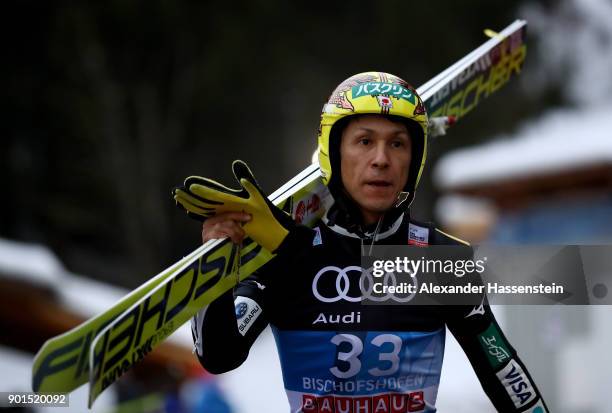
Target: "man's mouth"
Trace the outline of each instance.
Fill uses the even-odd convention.
[[[366,185],[375,187],[380,188],[390,187],[393,184],[389,181],[383,180],[373,180],[369,181],[366,181],[365,183]]]

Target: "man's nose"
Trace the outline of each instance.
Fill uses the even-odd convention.
[[[380,142],[375,146],[374,150],[372,162],[372,166],[379,168],[383,168],[389,166],[389,158],[388,147],[383,142]]]

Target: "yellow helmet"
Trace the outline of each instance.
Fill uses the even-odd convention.
[[[347,117],[364,114],[381,114],[398,118],[408,126],[412,141],[412,159],[409,168],[409,176],[404,191],[408,193],[408,206],[412,200],[425,163],[427,143],[428,119],[425,108],[421,99],[411,85],[397,76],[381,72],[366,72],[352,76],[345,80],[336,88],[323,108],[321,118],[318,137],[318,155],[323,181],[335,193],[331,185],[340,180],[339,169],[340,165],[339,152],[341,128],[337,128],[339,121]]]

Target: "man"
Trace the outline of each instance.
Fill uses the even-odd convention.
[[[461,245],[465,243],[425,224],[410,219],[409,209],[425,163],[427,142],[428,121],[423,104],[413,88],[398,77],[386,73],[370,72],[350,77],[338,86],[323,109],[319,134],[319,161],[324,181],[335,201],[324,218],[311,229],[297,225],[265,199],[245,164],[234,163],[234,172],[244,188],[240,191],[231,190],[205,178],[190,178],[175,193],[175,199],[191,214],[205,219],[202,232],[203,240],[226,237],[239,244],[246,235],[277,255],[258,272],[199,312],[191,324],[199,360],[209,372],[222,373],[238,367],[246,358],[255,339],[268,324],[272,326],[279,352],[288,399],[292,412],[391,412],[434,411],[442,363],[446,326],[453,333],[469,358],[486,393],[499,411],[546,412],[546,407],[532,379],[501,331],[483,296],[481,305],[467,307],[391,305],[364,306],[359,285],[361,256],[371,245],[382,244],[425,246],[430,245]],[[252,315],[247,325],[242,321],[247,310]]]

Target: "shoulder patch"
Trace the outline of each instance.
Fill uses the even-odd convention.
[[[470,245],[468,242],[459,238],[444,232],[437,228],[435,230],[444,236],[445,236],[453,240],[468,246]]]
[[[315,235],[312,242],[312,246],[322,245],[323,244],[322,239],[320,227],[315,227],[314,230],[316,234]]]
[[[237,326],[240,333],[243,337],[245,335],[262,312],[261,308],[257,302],[248,297],[238,296],[234,301],[236,318],[237,320]]]
[[[425,246],[429,245],[429,228],[421,226],[411,223],[409,223],[408,234],[408,244],[411,245],[421,246]]]

